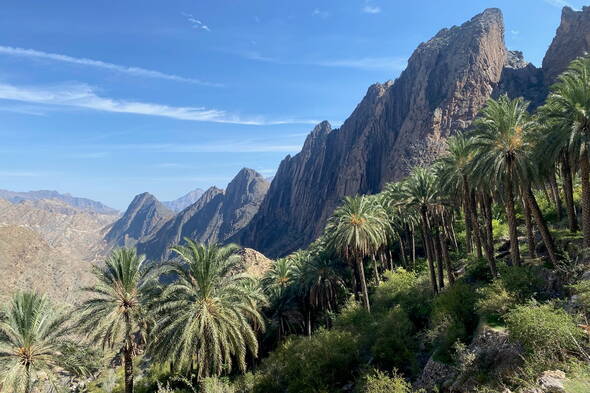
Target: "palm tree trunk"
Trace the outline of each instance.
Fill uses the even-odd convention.
[[[551,188],[551,192],[553,196],[553,198],[555,202],[557,213],[558,218],[561,222],[562,217],[563,209],[561,198],[560,196],[555,173],[555,168],[553,168],[550,173],[549,178],[549,183]]]
[[[480,201],[481,209],[484,219],[484,224],[482,232],[482,238],[484,238],[484,248],[492,276],[495,277],[497,276],[497,268],[495,260],[494,250],[493,235],[492,219],[491,206],[491,198],[485,193],[480,193]]]
[[[466,232],[466,250],[469,255],[472,251],[472,238],[471,234],[472,232],[471,209],[467,176],[463,174],[463,204],[464,216]]]
[[[515,213],[514,200],[513,187],[512,180],[508,179],[506,183],[506,213],[508,222],[509,230],[510,248],[511,262],[513,265],[520,266],[520,257],[517,234],[517,225]]]
[[[527,201],[526,196],[522,201],[524,213],[525,222],[527,233],[527,238],[529,250],[529,257],[535,259],[536,255],[535,251],[536,247],[533,228],[531,213],[531,210]]]
[[[580,174],[582,186],[582,224],[584,240],[584,247],[590,247],[590,163],[588,155],[588,148],[585,146],[582,150],[580,161]]]
[[[126,342],[124,350],[124,373],[125,393],[133,393],[134,388],[133,357],[133,340],[131,332],[131,324],[129,315],[126,312],[125,316],[126,334]]]
[[[575,209],[573,197],[573,184],[572,173],[568,157],[566,153],[562,151],[561,158],[561,169],[563,181],[563,186],[565,198],[567,214],[568,216],[568,224],[570,231],[574,233],[579,230]]]
[[[416,267],[416,248],[415,233],[413,229],[411,231],[412,255],[412,269],[415,269]]]
[[[531,190],[530,185],[525,195],[527,202],[532,213],[544,243],[549,255],[549,258],[554,265],[557,264],[557,255],[553,239],[547,226],[532,190]]]
[[[470,200],[472,216],[472,237],[475,238],[475,244],[476,254],[477,258],[482,258],[482,240],[479,235],[479,222],[477,214],[477,206],[475,202],[475,192],[473,189],[470,195]]]
[[[422,223],[422,230],[424,239],[424,243],[426,250],[430,274],[431,282],[434,294],[438,294],[438,289],[436,276],[434,264],[433,259],[433,252],[431,248],[431,244],[429,240],[429,227],[426,213],[426,209],[421,209]]]
[[[452,286],[455,281],[454,273],[453,273],[451,261],[448,253],[449,241],[448,237],[444,231],[440,239],[440,244],[442,256],[445,264],[449,285]]]
[[[437,276],[439,287],[441,290],[445,287],[444,280],[444,262],[442,254],[440,235],[438,225],[435,224],[436,228],[434,234],[434,238],[433,240],[435,253],[437,264]]]
[[[403,238],[400,234],[399,238],[400,244],[400,249],[402,262],[405,268],[409,267],[408,266],[405,253],[405,250]]]
[[[368,312],[370,312],[370,306],[366,281],[364,269],[364,265],[362,257],[361,257],[357,255],[356,260],[357,268],[359,273],[359,277],[361,285],[362,294],[363,300],[364,305]]]
[[[32,388],[30,367],[30,363],[27,363],[25,366],[25,386],[24,393],[31,393]]]

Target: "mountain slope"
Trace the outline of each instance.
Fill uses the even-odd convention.
[[[251,169],[243,168],[228,185],[226,191],[213,187],[207,190],[197,202],[183,210],[147,238],[139,243],[137,247],[139,252],[145,254],[152,260],[160,260],[169,257],[169,247],[182,241],[183,237],[188,237],[198,242],[205,243],[224,243],[247,224],[257,211],[270,185],[263,176]]]
[[[172,201],[166,201],[162,202],[165,206],[174,212],[177,213],[189,206],[193,204],[202,196],[205,191],[199,188],[197,188],[184,195],[183,196]]]
[[[116,214],[119,212],[99,202],[91,200],[86,198],[74,197],[69,194],[61,194],[56,191],[44,190],[24,192],[17,192],[5,190],[0,190],[0,198],[15,203],[26,200],[28,201],[47,200],[57,200],[79,209],[102,214]]]
[[[351,115],[339,129],[333,130],[327,122],[320,123],[308,137],[300,153],[292,157],[288,156],[282,161],[269,190],[256,216],[234,239],[244,246],[256,249],[270,256],[284,255],[308,244],[321,234],[327,219],[344,196],[377,192],[388,182],[404,178],[413,166],[431,163],[441,152],[446,138],[456,132],[467,128],[490,97],[505,93],[514,96],[524,96],[536,106],[543,102],[547,89],[547,80],[563,70],[570,60],[586,52],[589,34],[575,34],[590,31],[590,8],[577,12],[566,7],[555,41],[548,53],[541,70],[525,62],[520,53],[508,51],[505,46],[503,18],[500,9],[488,9],[462,25],[442,30],[428,42],[420,44],[410,58],[406,69],[396,81],[373,85]]]
[[[137,241],[146,236],[156,231],[162,225],[173,216],[173,212],[166,207],[151,194],[146,192],[136,196],[131,203],[122,217],[114,223],[105,236],[106,242],[113,246],[134,246]]]

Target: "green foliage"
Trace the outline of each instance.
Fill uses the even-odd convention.
[[[496,279],[490,284],[478,289],[477,293],[479,297],[475,306],[478,313],[483,316],[489,321],[494,322],[498,322],[502,321],[505,314],[516,305],[517,301],[516,296],[507,290],[502,279]]]
[[[200,386],[199,393],[236,393],[236,389],[230,382],[230,381],[225,378],[213,377],[208,377],[203,380]]]
[[[62,360],[60,349],[65,345],[68,333],[65,314],[53,307],[48,298],[44,296],[29,292],[19,292],[6,304],[0,315],[0,386],[3,393],[29,393],[34,390],[57,390],[59,382],[60,360]]]
[[[356,337],[350,333],[337,330],[320,330],[310,337],[290,338],[267,358],[263,362],[258,372],[253,392],[262,393],[284,392],[289,393],[307,393],[334,392],[352,380],[359,366],[359,356]]]
[[[576,296],[576,303],[586,315],[590,314],[590,280],[584,280],[570,286],[573,292]]]
[[[544,358],[552,358],[563,355],[568,351],[576,349],[576,341],[581,340],[584,332],[577,326],[573,318],[563,310],[555,307],[551,304],[541,304],[533,302],[523,305],[517,306],[506,315],[505,319],[512,339],[522,344],[527,353]]]
[[[428,335],[433,343],[435,350],[435,356],[438,360],[446,362],[451,362],[452,346],[458,341],[466,342],[472,335],[477,325],[478,317],[475,311],[475,305],[477,296],[473,287],[459,280],[455,285],[447,289],[438,296],[434,301],[433,310],[431,320],[431,328]]]
[[[364,379],[361,387],[358,393],[412,393],[413,390],[410,384],[394,371],[393,376],[378,370],[372,370]]]
[[[545,288],[545,282],[541,274],[541,267],[535,266],[513,266],[504,268],[501,272],[501,279],[506,290],[514,295],[519,301],[524,302],[533,298],[539,300],[546,298]]]
[[[402,307],[398,305],[389,311],[377,324],[376,339],[371,351],[375,359],[376,364],[385,369],[390,369],[396,367],[408,373],[415,373],[417,363],[416,356],[418,344],[415,338],[415,333],[414,326],[410,320],[407,313]]]
[[[504,238],[508,236],[508,225],[505,221],[501,221],[497,219],[492,219],[492,230],[494,239]]]

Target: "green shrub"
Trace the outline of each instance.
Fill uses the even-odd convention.
[[[408,271],[402,268],[399,268],[392,272],[388,271],[384,276],[385,280],[377,287],[372,298],[374,312],[384,312],[397,305],[401,306],[407,313],[414,324],[418,329],[426,326],[432,305],[432,296],[427,274],[419,275],[414,272]]]
[[[505,316],[510,335],[513,340],[522,344],[527,353],[544,358],[551,358],[562,355],[566,352],[576,348],[576,341],[583,337],[583,332],[576,324],[573,318],[562,309],[555,308],[552,304],[540,304],[535,301],[524,305],[517,306]]]
[[[352,380],[359,366],[359,357],[357,339],[352,333],[336,330],[320,330],[310,337],[301,337],[289,339],[266,359],[262,363],[253,391],[261,393],[283,392],[292,393],[308,393],[331,392],[335,391]]]
[[[216,377],[208,377],[203,380],[200,387],[200,393],[234,393],[237,391],[228,380]],[[168,392],[162,392],[165,393],[170,393]]]
[[[502,321],[505,314],[518,303],[514,294],[508,291],[501,279],[496,279],[490,284],[477,290],[479,298],[476,302],[475,307],[478,313],[483,316],[489,321],[494,322]]]
[[[434,302],[431,320],[431,330],[427,333],[435,348],[435,359],[445,362],[451,362],[452,347],[458,340],[464,342],[468,341],[471,337],[478,323],[478,317],[475,311],[475,304],[477,297],[473,287],[459,280],[451,287],[447,289],[437,296]]]
[[[374,370],[365,377],[359,393],[412,393],[411,385],[394,371],[393,375],[391,376],[379,370]]]
[[[584,280],[570,286],[571,290],[576,296],[576,302],[578,306],[585,314],[590,314],[590,280]]]
[[[492,219],[492,231],[494,239],[497,239],[508,236],[508,224],[497,219]]]
[[[416,371],[416,360],[417,344],[415,338],[414,327],[405,310],[398,305],[392,309],[380,320],[376,334],[376,339],[371,351],[377,364],[384,369],[389,369],[396,368],[408,373],[412,373]]]
[[[515,295],[520,302],[525,302],[531,299],[544,300],[546,297],[544,286],[545,283],[541,275],[540,267],[534,266],[514,266],[503,268],[501,272],[501,279],[507,291]]]

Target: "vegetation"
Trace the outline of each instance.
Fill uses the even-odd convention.
[[[386,185],[380,194],[346,197],[328,221],[324,234],[307,248],[275,261],[261,279],[239,273],[236,246],[202,245],[189,240],[173,248],[174,258],[158,267],[147,262],[132,249],[117,249],[96,271],[97,285],[84,290],[89,297],[67,319],[38,294],[17,294],[0,318],[0,390],[13,393],[38,391],[47,385],[63,385],[66,377],[91,380],[88,389],[94,392],[133,392],[135,375],[139,392],[324,392],[409,393],[421,389],[447,389],[451,383],[473,387],[471,391],[495,392],[533,385],[544,370],[563,369],[572,377],[565,383],[574,391],[583,389],[589,379],[590,289],[587,260],[590,230],[590,56],[575,61],[553,87],[545,105],[534,110],[521,98],[500,97],[490,100],[470,129],[458,133],[447,140],[447,153],[430,166],[414,168],[406,179]],[[448,371],[447,380],[436,380],[432,386],[420,378],[427,363]],[[78,345],[80,337],[106,350],[104,354],[87,350]]]

